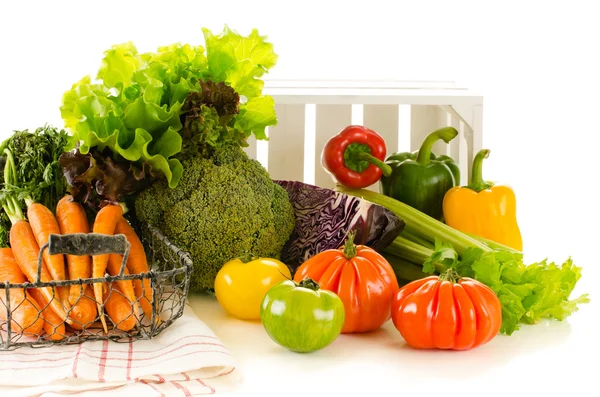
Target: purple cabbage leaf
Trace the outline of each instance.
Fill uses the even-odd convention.
[[[293,207],[296,219],[295,229],[282,250],[281,260],[289,266],[293,272],[305,261],[316,254],[328,249],[336,249],[342,247],[348,233],[353,230],[356,232],[355,243],[368,246],[378,251],[388,246],[404,229],[405,222],[392,212],[381,206],[356,197],[350,196],[327,188],[323,188],[297,181],[274,180],[274,182],[283,187],[287,192]]]

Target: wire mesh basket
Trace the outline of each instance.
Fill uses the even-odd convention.
[[[126,266],[131,246],[125,235],[81,234],[51,235],[47,244],[40,248],[38,259],[37,281],[14,284],[0,280],[0,350],[12,350],[23,347],[45,347],[60,344],[76,344],[92,340],[111,340],[117,342],[127,342],[155,337],[182,315],[188,294],[192,262],[190,255],[173,244],[156,228],[146,225],[139,225],[137,232],[143,245],[149,269],[148,272],[129,274]],[[62,254],[79,256],[118,255],[118,271],[109,272],[105,277],[58,281],[41,281],[44,249],[51,255]],[[94,283],[102,286],[102,302],[95,301],[93,290]],[[56,305],[65,310],[62,319],[57,314]],[[73,294],[77,298],[70,303]]]

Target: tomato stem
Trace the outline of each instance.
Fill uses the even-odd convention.
[[[454,284],[455,283],[459,282],[461,280],[461,276],[458,273],[454,268],[450,268],[439,276],[439,280],[442,281],[449,281]]]
[[[354,240],[356,233],[354,230],[349,232],[348,231],[347,238],[344,244],[343,251],[344,256],[348,259],[350,259],[354,258],[357,254],[356,249],[356,245],[354,244]]]
[[[253,261],[253,260],[257,258],[251,253],[247,253],[240,255],[238,258],[241,262],[246,263]]]
[[[298,286],[301,287],[316,291],[320,289],[320,285],[315,281],[308,277],[298,283]]]

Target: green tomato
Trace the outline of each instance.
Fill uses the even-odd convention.
[[[282,281],[276,284],[267,292],[261,304],[260,317],[266,331],[273,341],[289,350],[297,352],[310,352],[322,349],[330,344],[340,335],[345,319],[345,312],[343,302],[334,292],[319,289],[319,284],[309,278],[298,283],[291,280]]]

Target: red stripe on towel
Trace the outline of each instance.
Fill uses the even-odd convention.
[[[197,378],[196,377],[196,381],[197,381],[202,385],[205,387],[210,389],[212,395],[216,393],[215,389],[203,382],[201,379]]]
[[[127,380],[131,380],[131,376],[130,378],[131,373],[131,369],[133,354],[133,340],[134,339],[130,338],[128,352],[128,357],[126,374],[126,378]]]
[[[105,381],[104,377],[105,371],[108,352],[108,348],[109,344],[108,340],[104,340],[103,343],[100,359],[99,364],[98,379],[101,383]]]
[[[78,378],[77,371],[77,366],[79,358],[81,352],[82,344],[79,344],[78,347],[74,360],[72,369],[72,373],[74,378]]]
[[[145,385],[149,386],[157,392],[161,394],[161,396],[159,397],[165,397],[167,396],[163,393],[156,387],[151,383],[150,383],[145,380],[140,380],[141,383]]]
[[[186,397],[190,397],[192,396],[189,390],[185,387],[179,383],[175,381],[170,381],[171,385],[172,384],[178,389],[183,391]]]

